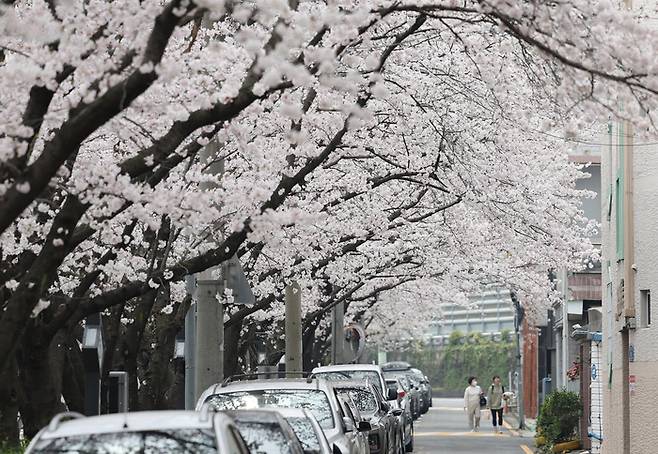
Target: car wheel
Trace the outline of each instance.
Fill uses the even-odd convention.
[[[411,434],[409,442],[406,444],[404,448],[405,452],[413,452],[414,444],[414,432],[413,423],[411,426]]]
[[[406,452],[413,452],[413,447],[414,443],[413,436],[410,441],[405,445],[404,450]]]

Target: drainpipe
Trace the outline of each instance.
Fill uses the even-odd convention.
[[[634,227],[633,186],[633,129],[630,123],[626,121],[624,135],[626,140],[624,150],[624,205],[623,209],[624,225],[624,264],[623,308],[622,353],[622,412],[623,444],[623,454],[630,454],[630,403],[629,382],[630,370],[628,350],[630,346],[630,329],[634,329],[636,317],[635,306],[635,274],[633,268],[634,260]],[[627,6],[630,6],[630,1],[626,1]]]

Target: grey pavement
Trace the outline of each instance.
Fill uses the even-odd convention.
[[[502,435],[493,433],[491,422],[482,411],[481,430],[474,433],[470,432],[464,412],[462,399],[433,399],[433,406],[428,413],[415,423],[415,445],[414,453],[423,454],[527,454],[533,453],[533,438],[524,438],[516,431],[505,428]]]

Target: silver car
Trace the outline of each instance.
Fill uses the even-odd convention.
[[[331,380],[364,381],[369,381],[379,388],[380,393],[391,400],[396,396],[387,396],[387,393],[384,375],[380,366],[372,364],[344,364],[340,365],[320,366],[313,369],[311,374],[314,376]]]
[[[294,409],[280,408],[275,411],[280,413],[288,422],[294,431],[302,445],[304,454],[331,454],[332,450],[319,424],[313,415],[308,410],[300,409]]]
[[[225,412],[235,423],[247,445],[251,454],[304,454],[303,448],[294,430],[285,418],[275,410],[264,409],[256,410],[237,410]]]
[[[206,403],[219,410],[229,410],[263,408],[295,408],[306,409],[314,415],[334,452],[344,454],[368,454],[367,445],[365,450],[355,441],[366,436],[362,433],[370,431],[370,424],[366,423],[355,426],[354,421],[348,417],[338,400],[330,383],[322,379],[265,379],[218,383],[208,388],[200,397],[197,403],[198,410]]]
[[[54,417],[48,426],[42,429],[32,440],[25,452],[31,454],[47,453],[76,454],[83,452],[100,453],[156,452],[164,454],[213,454],[224,453],[249,454],[249,450],[234,423],[227,415],[206,411],[201,412],[185,411],[150,411],[85,417],[75,413],[63,413]]]

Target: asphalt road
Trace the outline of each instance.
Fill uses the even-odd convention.
[[[434,399],[432,408],[415,423],[415,442],[414,453],[421,454],[531,454],[532,440],[519,437],[518,433],[505,428],[502,434],[495,434],[492,429],[491,420],[486,418],[486,413],[482,411],[481,427],[480,431],[475,433],[470,432],[464,412],[462,399]]]

